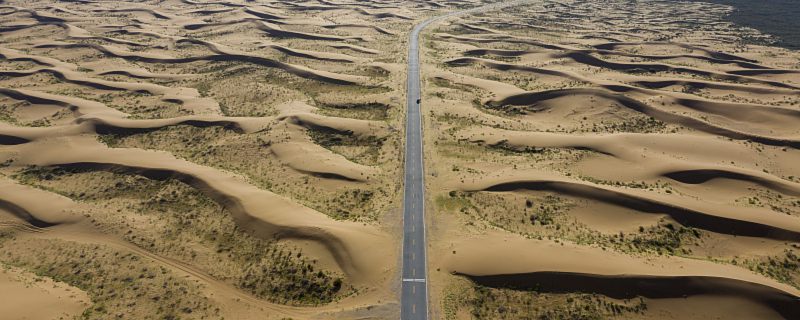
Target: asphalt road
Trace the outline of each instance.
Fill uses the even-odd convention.
[[[419,60],[419,33],[430,24],[442,19],[456,15],[481,11],[493,10],[523,2],[522,0],[512,2],[498,3],[466,10],[454,12],[439,16],[430,18],[416,25],[410,35],[408,59],[407,104],[404,188],[403,221],[404,232],[402,262],[401,319],[408,320],[428,319],[427,267],[425,219],[425,209],[424,204],[425,194],[423,152],[420,105],[417,100],[421,98]]]
[[[428,319],[427,269],[424,206],[424,192],[425,194],[420,106],[417,102],[421,97],[420,88],[418,37],[421,30],[436,19],[431,18],[415,26],[410,36],[408,62],[406,134],[405,159],[404,194],[404,207],[403,224],[404,228],[401,309],[401,319]]]

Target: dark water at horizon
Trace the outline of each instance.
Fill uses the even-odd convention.
[[[774,35],[776,41],[773,45],[795,50],[800,50],[800,0],[694,0],[692,1],[715,3],[733,6],[736,9],[725,19],[740,25],[753,28],[758,30],[765,34]]]

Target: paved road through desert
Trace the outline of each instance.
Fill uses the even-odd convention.
[[[420,31],[437,18],[433,18],[416,25],[411,34],[409,43],[407,97],[406,137],[404,199],[404,213],[403,217],[404,233],[403,252],[401,314],[401,319],[427,319],[427,282],[424,207],[424,180],[422,150],[422,139],[420,105],[418,101],[420,97],[420,84],[418,38]]]
[[[499,4],[493,4],[467,10],[453,12],[443,15],[430,18],[416,25],[410,35],[408,61],[407,100],[405,170],[403,228],[404,226],[401,308],[401,319],[414,320],[428,318],[427,268],[424,196],[425,192],[421,118],[420,110],[422,101],[420,84],[419,45],[419,33],[430,24],[449,17],[474,12],[498,9],[504,7],[521,3],[521,0]]]

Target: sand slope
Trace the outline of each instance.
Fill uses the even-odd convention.
[[[0,292],[3,292],[3,302],[0,306],[0,312],[8,319],[55,319],[78,316],[88,304],[89,298],[82,290],[48,279],[42,279],[34,275],[15,269],[4,269],[0,274]]]
[[[755,44],[743,39],[760,39],[758,32],[732,25],[723,19],[731,8],[705,4],[545,1],[449,20],[431,32],[425,47],[426,127],[433,229],[433,266],[442,272],[432,274],[444,318],[581,318],[586,317],[643,319],[726,318],[796,318],[798,275],[794,270],[798,241],[798,190],[798,101],[797,52]],[[647,306],[645,311],[631,305],[636,301]]]

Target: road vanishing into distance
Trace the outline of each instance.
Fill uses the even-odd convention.
[[[420,110],[421,100],[418,39],[420,31],[439,17],[426,20],[415,26],[410,36],[409,45],[408,63],[406,133],[403,214],[404,237],[403,241],[402,268],[401,319],[407,320],[427,319],[428,313],[427,271],[424,207],[425,184],[424,180],[422,134],[422,124]]]
[[[403,225],[404,231],[402,261],[401,320],[416,320],[428,318],[428,300],[425,216],[425,191],[421,110],[421,91],[419,53],[419,33],[429,25],[443,19],[457,15],[498,9],[523,3],[525,1],[513,1],[487,5],[466,10],[453,12],[430,18],[416,25],[410,34],[408,55],[407,86],[407,106],[406,123],[403,216]]]

